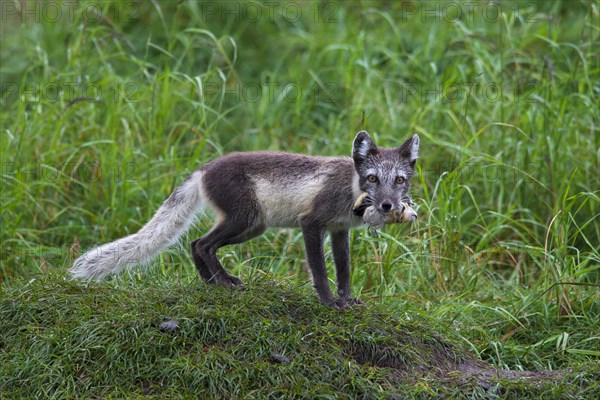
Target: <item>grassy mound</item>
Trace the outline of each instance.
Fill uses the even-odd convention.
[[[441,337],[421,320],[406,320],[384,306],[370,304],[347,311],[329,309],[317,303],[310,288],[262,278],[253,280],[242,290],[208,286],[202,283],[153,276],[138,282],[126,279],[86,285],[66,281],[63,277],[40,275],[28,281],[17,281],[4,288],[0,304],[0,376],[5,377],[0,385],[0,396],[11,398],[166,398],[171,397],[220,398],[319,398],[492,397],[505,394],[526,398],[542,396],[583,397],[597,394],[600,368],[587,366],[555,372],[521,372],[497,370],[471,356],[451,339]]]

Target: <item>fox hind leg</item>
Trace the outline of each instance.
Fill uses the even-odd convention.
[[[201,238],[194,240],[191,244],[191,249],[194,263],[201,277],[207,282],[214,283],[213,278],[213,274],[207,264],[203,260],[200,256],[198,250],[197,252],[196,247]]]
[[[263,233],[265,229],[263,226],[249,226],[239,221],[235,221],[227,219],[217,225],[204,236],[192,242],[192,255],[197,269],[201,277],[209,283],[218,284],[235,287],[243,286],[242,280],[228,273],[223,267],[217,257],[216,253],[219,248],[228,245],[241,243],[259,235]]]

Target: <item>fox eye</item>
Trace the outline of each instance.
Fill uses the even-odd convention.
[[[373,183],[378,182],[378,178],[374,175],[369,175],[367,178],[368,181]]]
[[[403,184],[405,181],[406,180],[402,177],[397,177],[395,181],[396,184]]]

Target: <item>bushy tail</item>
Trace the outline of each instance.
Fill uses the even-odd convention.
[[[73,278],[84,279],[98,279],[108,275],[115,274],[130,266],[148,263],[163,249],[175,243],[185,232],[194,219],[195,214],[203,208],[202,171],[196,171],[179,187],[174,191],[158,210],[149,222],[136,233],[110,243],[93,248],[78,258],[69,270]]]

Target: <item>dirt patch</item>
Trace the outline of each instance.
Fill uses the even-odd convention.
[[[433,342],[429,343],[413,339],[397,346],[387,343],[377,343],[352,340],[349,349],[349,356],[360,364],[393,369],[391,374],[403,381],[416,382],[424,377],[430,377],[452,385],[464,387],[478,387],[486,391],[493,390],[508,383],[529,386],[537,386],[561,382],[568,371],[514,371],[496,368],[485,362],[457,354],[451,346],[443,342]]]
[[[445,371],[446,376],[455,381],[466,385],[470,384],[474,384],[479,386],[486,390],[489,390],[498,384],[510,382],[523,384],[527,386],[538,386],[546,384],[559,383],[563,378],[566,371],[515,371],[496,368],[484,362],[477,360],[469,360],[456,366],[456,369]]]
[[[475,378],[479,381],[496,381],[500,379],[519,379],[534,380],[538,382],[552,382],[562,379],[566,371],[559,370],[555,371],[515,371],[495,368],[488,364],[481,361],[473,360],[458,365],[457,371],[465,376],[469,376]]]

